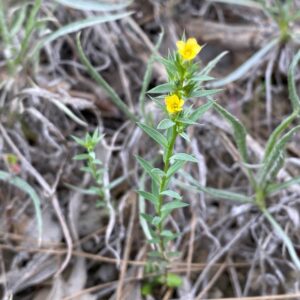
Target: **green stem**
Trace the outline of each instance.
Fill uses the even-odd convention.
[[[94,161],[90,156],[88,159],[88,166],[92,171],[92,175],[97,182],[98,183],[97,169],[95,163],[94,165]],[[90,155],[90,152],[89,153]]]
[[[176,123],[172,128],[172,135],[167,150],[164,160],[164,172],[165,174],[162,179],[159,190],[159,202],[158,209],[157,209],[159,217],[162,218],[162,209],[161,211],[163,204],[163,195],[160,194],[166,189],[167,181],[167,175],[166,175],[169,169],[170,165],[170,159],[173,153],[175,143],[177,135],[177,121]],[[164,222],[161,221],[158,226],[158,231],[160,242],[160,250],[164,256],[165,248],[162,236],[161,235],[163,225],[162,223]]]
[[[265,190],[260,187],[258,187],[256,191],[255,201],[257,206],[259,207],[261,211],[264,211],[266,208],[265,200],[266,196]]]

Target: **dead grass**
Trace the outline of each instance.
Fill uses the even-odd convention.
[[[20,167],[19,176],[26,180],[38,193],[41,199],[44,224],[42,247],[38,248],[34,214],[31,203],[24,193],[11,187],[8,183],[0,182],[0,280],[3,300],[14,294],[13,300],[62,300],[77,299],[88,300],[99,299],[136,300],[141,299],[140,289],[142,284],[154,275],[145,273],[147,242],[138,221],[138,203],[135,191],[141,184],[141,174],[134,157],[135,153],[151,159],[158,153],[151,141],[113,105],[108,96],[88,75],[77,54],[74,34],[56,40],[42,50],[40,62],[25,69],[11,82],[1,87],[0,98],[0,169],[8,171],[3,159],[6,153],[15,153]],[[238,299],[251,300],[300,299],[300,276],[294,269],[286,250],[263,217],[247,204],[237,206],[191,191],[182,191],[185,201],[191,203],[189,207],[173,215],[169,223],[172,230],[184,232],[172,246],[183,254],[181,258],[170,266],[171,271],[182,275],[183,285],[175,290],[157,287],[154,299]],[[227,73],[239,64],[272,33],[265,32],[266,17],[241,9],[203,1],[169,1],[141,0],[131,4],[135,14],[118,22],[107,23],[84,30],[81,36],[84,51],[94,65],[136,116],[140,117],[138,99],[147,62],[154,48],[161,26],[166,30],[160,52],[165,54],[168,48],[172,48],[184,29],[203,43],[209,43],[201,55],[204,62],[226,49],[232,50],[215,71],[216,76]],[[283,95],[287,95],[286,70],[297,44],[282,47],[278,62],[273,56],[241,81],[229,85],[218,100],[249,125],[248,142],[254,164],[263,152],[263,146],[270,131],[289,109],[289,101]],[[204,185],[229,189],[233,191],[249,191],[228,126],[213,113],[209,113],[190,132],[191,142],[189,151],[197,157],[199,162],[197,166],[188,165],[185,170]],[[69,136],[83,136],[87,130],[91,132],[98,126],[106,138],[97,149],[97,155],[107,168],[106,185],[120,177],[126,178],[105,196],[111,205],[109,210],[96,207],[96,199],[68,188],[66,184],[84,188],[92,182],[89,176],[83,177],[79,163],[71,159],[80,150]],[[300,189],[298,185],[269,200],[270,210],[282,225],[299,252],[299,201]],[[44,2],[42,15],[55,18],[54,27],[91,15],[68,8],[56,9],[51,0]],[[289,161],[278,180],[289,179],[291,174],[299,173],[299,151],[291,144]],[[166,75],[161,65],[154,63],[150,87],[165,80]],[[55,101],[65,104],[83,123],[77,122],[62,111]],[[158,119],[156,108],[146,100],[146,110],[154,120]],[[2,50],[0,50],[0,79],[7,78]],[[182,140],[175,146],[179,150],[185,146]],[[263,80],[267,85],[267,102],[263,84]],[[186,178],[178,176],[179,181],[186,182]]]

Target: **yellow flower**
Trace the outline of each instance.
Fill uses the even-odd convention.
[[[194,38],[189,38],[186,42],[182,41],[178,41],[176,44],[178,49],[178,53],[182,56],[182,58],[186,60],[190,60],[194,59],[201,50],[203,48],[196,42],[198,41]]]
[[[182,108],[184,104],[184,100],[179,98],[176,94],[174,94],[172,95],[166,96],[165,99],[166,108],[169,114],[173,114],[182,111],[183,108]]]

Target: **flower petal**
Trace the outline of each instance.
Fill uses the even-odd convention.
[[[184,41],[180,40],[181,41],[177,41],[176,45],[179,51],[180,51],[184,50],[186,43]]]
[[[184,105],[184,101],[185,100],[181,99],[179,101],[179,107],[182,107]]]

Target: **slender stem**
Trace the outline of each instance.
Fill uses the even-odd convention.
[[[170,165],[170,159],[173,153],[175,143],[177,135],[177,122],[172,128],[172,134],[171,139],[166,152],[164,163],[164,172],[165,174],[162,179],[159,190],[159,197],[158,214],[161,219],[162,215],[162,209],[161,211],[163,204],[163,195],[160,194],[165,190],[167,184],[167,179],[168,179],[166,175],[169,169]],[[164,255],[165,249],[163,239],[161,236],[163,222],[161,221],[158,226],[158,230],[160,242],[160,250]]]
[[[266,194],[264,189],[260,187],[258,187],[256,191],[255,201],[257,205],[262,211],[266,209],[266,204],[265,202]]]
[[[89,156],[88,163],[88,167],[92,170],[92,174],[95,180],[98,181],[97,171],[96,167],[94,163],[94,160],[90,157]]]

